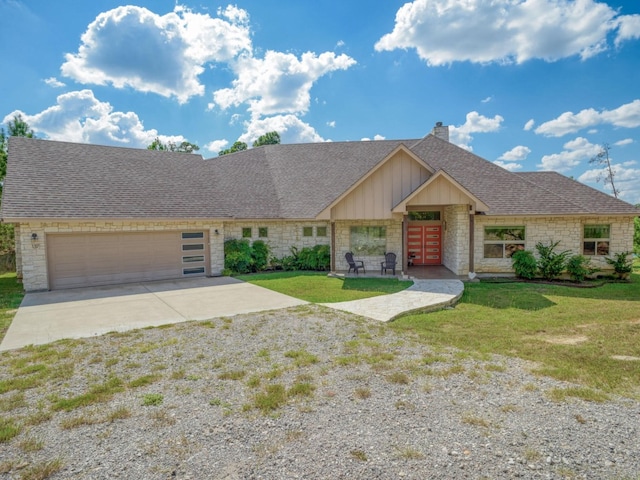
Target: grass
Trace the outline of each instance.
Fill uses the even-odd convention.
[[[476,354],[499,354],[521,358],[538,363],[536,373],[583,385],[587,390],[570,393],[555,392],[554,399],[575,396],[593,401],[602,401],[599,396],[591,393],[593,389],[640,399],[640,361],[625,361],[614,358],[618,355],[640,359],[640,267],[637,263],[636,272],[628,283],[609,283],[596,288],[576,288],[565,286],[519,283],[468,283],[462,298],[455,309],[403,317],[390,324],[398,332],[415,332],[434,347],[454,347]]]
[[[10,325],[12,320],[15,315],[15,311],[19,306],[24,296],[23,286],[16,281],[16,272],[5,273],[0,275],[0,341],[3,339]]]
[[[328,277],[326,273],[316,272],[278,272],[262,274],[244,275],[236,277],[241,280],[313,303],[330,303],[354,300],[399,292],[412,285],[412,281],[400,281],[396,278],[346,278]]]

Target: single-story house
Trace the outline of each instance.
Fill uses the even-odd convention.
[[[554,172],[513,173],[448,142],[448,127],[438,123],[432,133],[421,139],[270,145],[205,160],[200,155],[62,142],[18,137],[10,137],[8,165],[2,200],[2,221],[15,224],[17,269],[27,291],[220,274],[224,267],[224,241],[235,237],[267,241],[276,257],[290,254],[290,248],[330,244],[332,271],[347,270],[344,254],[352,250],[369,270],[377,271],[386,251],[398,254],[399,269],[406,273],[410,265],[443,265],[455,274],[512,272],[511,253],[521,248],[533,250],[537,242],[561,241],[558,248],[589,256],[598,267],[607,267],[603,257],[633,249],[633,219],[640,214],[634,206]]]

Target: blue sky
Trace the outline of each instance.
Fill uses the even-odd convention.
[[[640,2],[633,0],[429,0],[402,1],[320,0],[240,1],[233,4],[209,2],[138,1],[134,5],[108,0],[0,0],[0,42],[4,46],[0,79],[0,119],[5,123],[20,112],[41,138],[144,148],[157,136],[166,141],[188,141],[199,144],[203,157],[212,157],[238,139],[250,143],[267,131],[278,130],[284,143],[415,138],[426,135],[438,120],[450,126],[451,141],[512,171],[555,170],[610,193],[612,189],[602,181],[602,168],[588,162],[608,142],[622,200],[640,204]]]

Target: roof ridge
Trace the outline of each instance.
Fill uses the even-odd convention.
[[[122,151],[129,150],[137,153],[144,152],[149,152],[149,154],[159,154],[182,155],[192,155],[195,157],[200,157],[201,161],[206,159],[199,153],[192,153],[169,151],[164,151],[154,150],[142,147],[127,146],[119,145],[111,145],[71,141],[57,140],[32,137],[14,136],[10,136],[8,140],[15,139],[20,139],[17,141],[43,142],[54,143],[61,145],[68,145],[77,148],[88,147],[95,148],[116,149]],[[188,159],[188,156],[183,157]]]

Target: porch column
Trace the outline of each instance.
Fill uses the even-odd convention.
[[[332,272],[336,272],[336,259],[335,255],[336,253],[335,230],[335,222],[331,222],[330,224],[331,246],[330,245],[331,255],[330,268]]]
[[[475,214],[472,207],[470,207],[471,209],[469,213],[469,267],[468,269],[470,273],[475,271],[474,260],[475,240],[474,242],[475,236],[474,228],[475,224]]]
[[[402,230],[402,274],[408,274],[408,262],[407,245],[408,215],[403,215]]]

